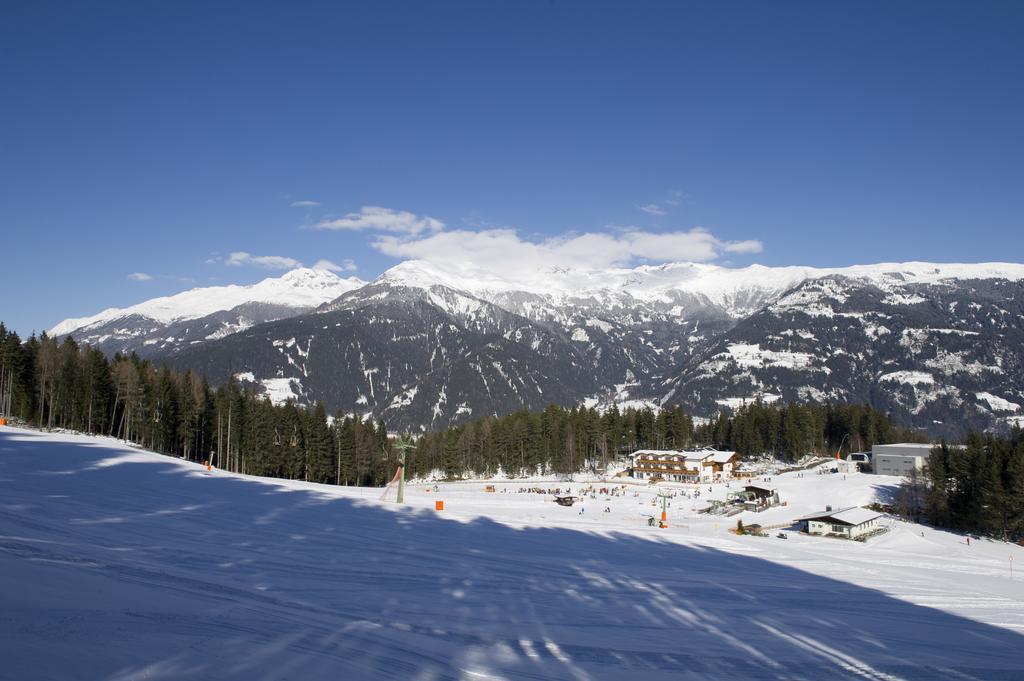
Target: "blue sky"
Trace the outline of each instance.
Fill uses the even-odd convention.
[[[6,3],[0,11],[0,266],[9,287],[0,302],[0,319],[23,334],[78,316],[203,284],[254,282],[296,261],[308,265],[324,260],[367,280],[406,257],[462,250],[497,267],[504,244],[519,245],[577,264],[628,264],[680,258],[722,263],[838,265],[898,260],[1021,261],[1024,182],[1024,2],[763,3],[556,2],[373,3]]]

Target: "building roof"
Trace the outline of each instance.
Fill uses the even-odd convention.
[[[633,452],[632,456],[680,456],[683,452],[668,450],[638,450]]]
[[[681,463],[692,469],[706,469],[713,463],[723,464],[734,460],[736,453],[731,451],[719,451],[709,447],[693,451],[657,450],[637,450],[631,455],[636,466],[638,459],[645,459],[655,462]]]
[[[881,451],[876,453],[876,455],[872,457],[872,461],[881,462],[902,459],[908,460],[911,459],[925,459],[929,458],[929,452],[889,452]]]
[[[882,516],[882,514],[862,507],[853,507],[834,511],[824,511],[795,519],[798,521],[817,520],[822,520],[826,519],[844,524],[856,526],[877,518]]]
[[[640,456],[647,457],[663,457],[677,459],[684,459],[692,461],[704,461],[711,459],[720,463],[728,462],[735,456],[735,452],[722,452],[709,448],[697,450],[684,451],[670,450],[636,450],[631,456],[636,457]]]
[[[744,486],[744,489],[755,489],[766,492],[770,494],[774,494],[776,492],[775,488],[769,487],[770,486],[755,483],[751,483]]]

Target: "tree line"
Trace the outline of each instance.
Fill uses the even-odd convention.
[[[887,414],[866,405],[854,404],[771,404],[755,401],[739,407],[733,415],[722,413],[717,418],[697,429],[696,436],[699,441],[738,452],[743,455],[769,454],[784,460],[793,460],[809,453],[861,452],[870,450],[872,445],[900,442],[927,443],[928,439],[922,431],[896,426]]]
[[[616,406],[602,412],[592,408],[550,406],[539,414],[521,410],[501,417],[485,417],[421,436],[409,470],[420,476],[436,470],[453,477],[467,471],[475,475],[514,474],[539,472],[572,473],[585,469],[598,470],[638,449],[684,449],[707,446],[736,451],[745,456],[765,454],[792,461],[809,453],[832,454],[839,450],[860,452],[874,444],[902,441],[925,442],[924,434],[895,426],[886,414],[863,405],[778,405],[756,402],[740,407],[734,415],[723,414],[709,422],[697,422],[678,405],[655,411],[649,408],[619,410]]]
[[[18,418],[39,428],[60,428],[125,440],[151,450],[195,461],[207,461],[221,469],[249,474],[337,484],[380,485],[394,472],[397,459],[390,449],[385,425],[349,415],[328,419],[322,404],[307,409],[289,402],[279,406],[232,380],[213,390],[205,378],[191,371],[177,372],[131,355],[108,358],[102,352],[66,337],[61,342],[44,334],[24,342],[0,322],[0,397],[0,413]]]
[[[191,371],[177,372],[131,355],[108,357],[95,348],[41,334],[23,342],[0,323],[0,408],[40,428],[61,428],[123,439],[154,451],[197,461],[209,461],[218,468],[250,474],[349,485],[384,485],[395,472],[398,458],[390,447],[386,424],[339,412],[329,419],[322,404],[304,408],[291,402],[274,406],[267,398],[232,381],[213,389],[204,378]],[[864,450],[877,442],[922,441],[922,434],[895,427],[886,415],[863,405],[782,405],[755,402],[709,422],[696,420],[681,407],[629,409],[550,406],[542,412],[517,411],[500,417],[483,417],[435,432],[421,434],[406,461],[409,475],[423,477],[438,474],[451,477],[575,472],[600,469],[638,449],[683,449],[706,445],[735,450],[746,456],[765,453],[791,460],[808,453],[830,453],[841,447]]]

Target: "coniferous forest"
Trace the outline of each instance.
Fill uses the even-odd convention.
[[[1024,432],[1016,428],[1009,438],[998,438],[990,435],[972,434],[967,437],[963,446],[953,446],[943,443],[932,451],[923,481],[908,480],[904,487],[904,494],[920,492],[910,497],[917,507],[911,510],[922,510],[933,524],[1004,539],[1019,539],[1024,537]]]

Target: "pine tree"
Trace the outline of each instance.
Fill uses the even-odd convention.
[[[305,452],[305,479],[314,482],[331,482],[334,478],[334,449],[331,434],[327,423],[325,410],[323,404],[318,402],[312,411],[306,410],[306,435],[304,440]]]

